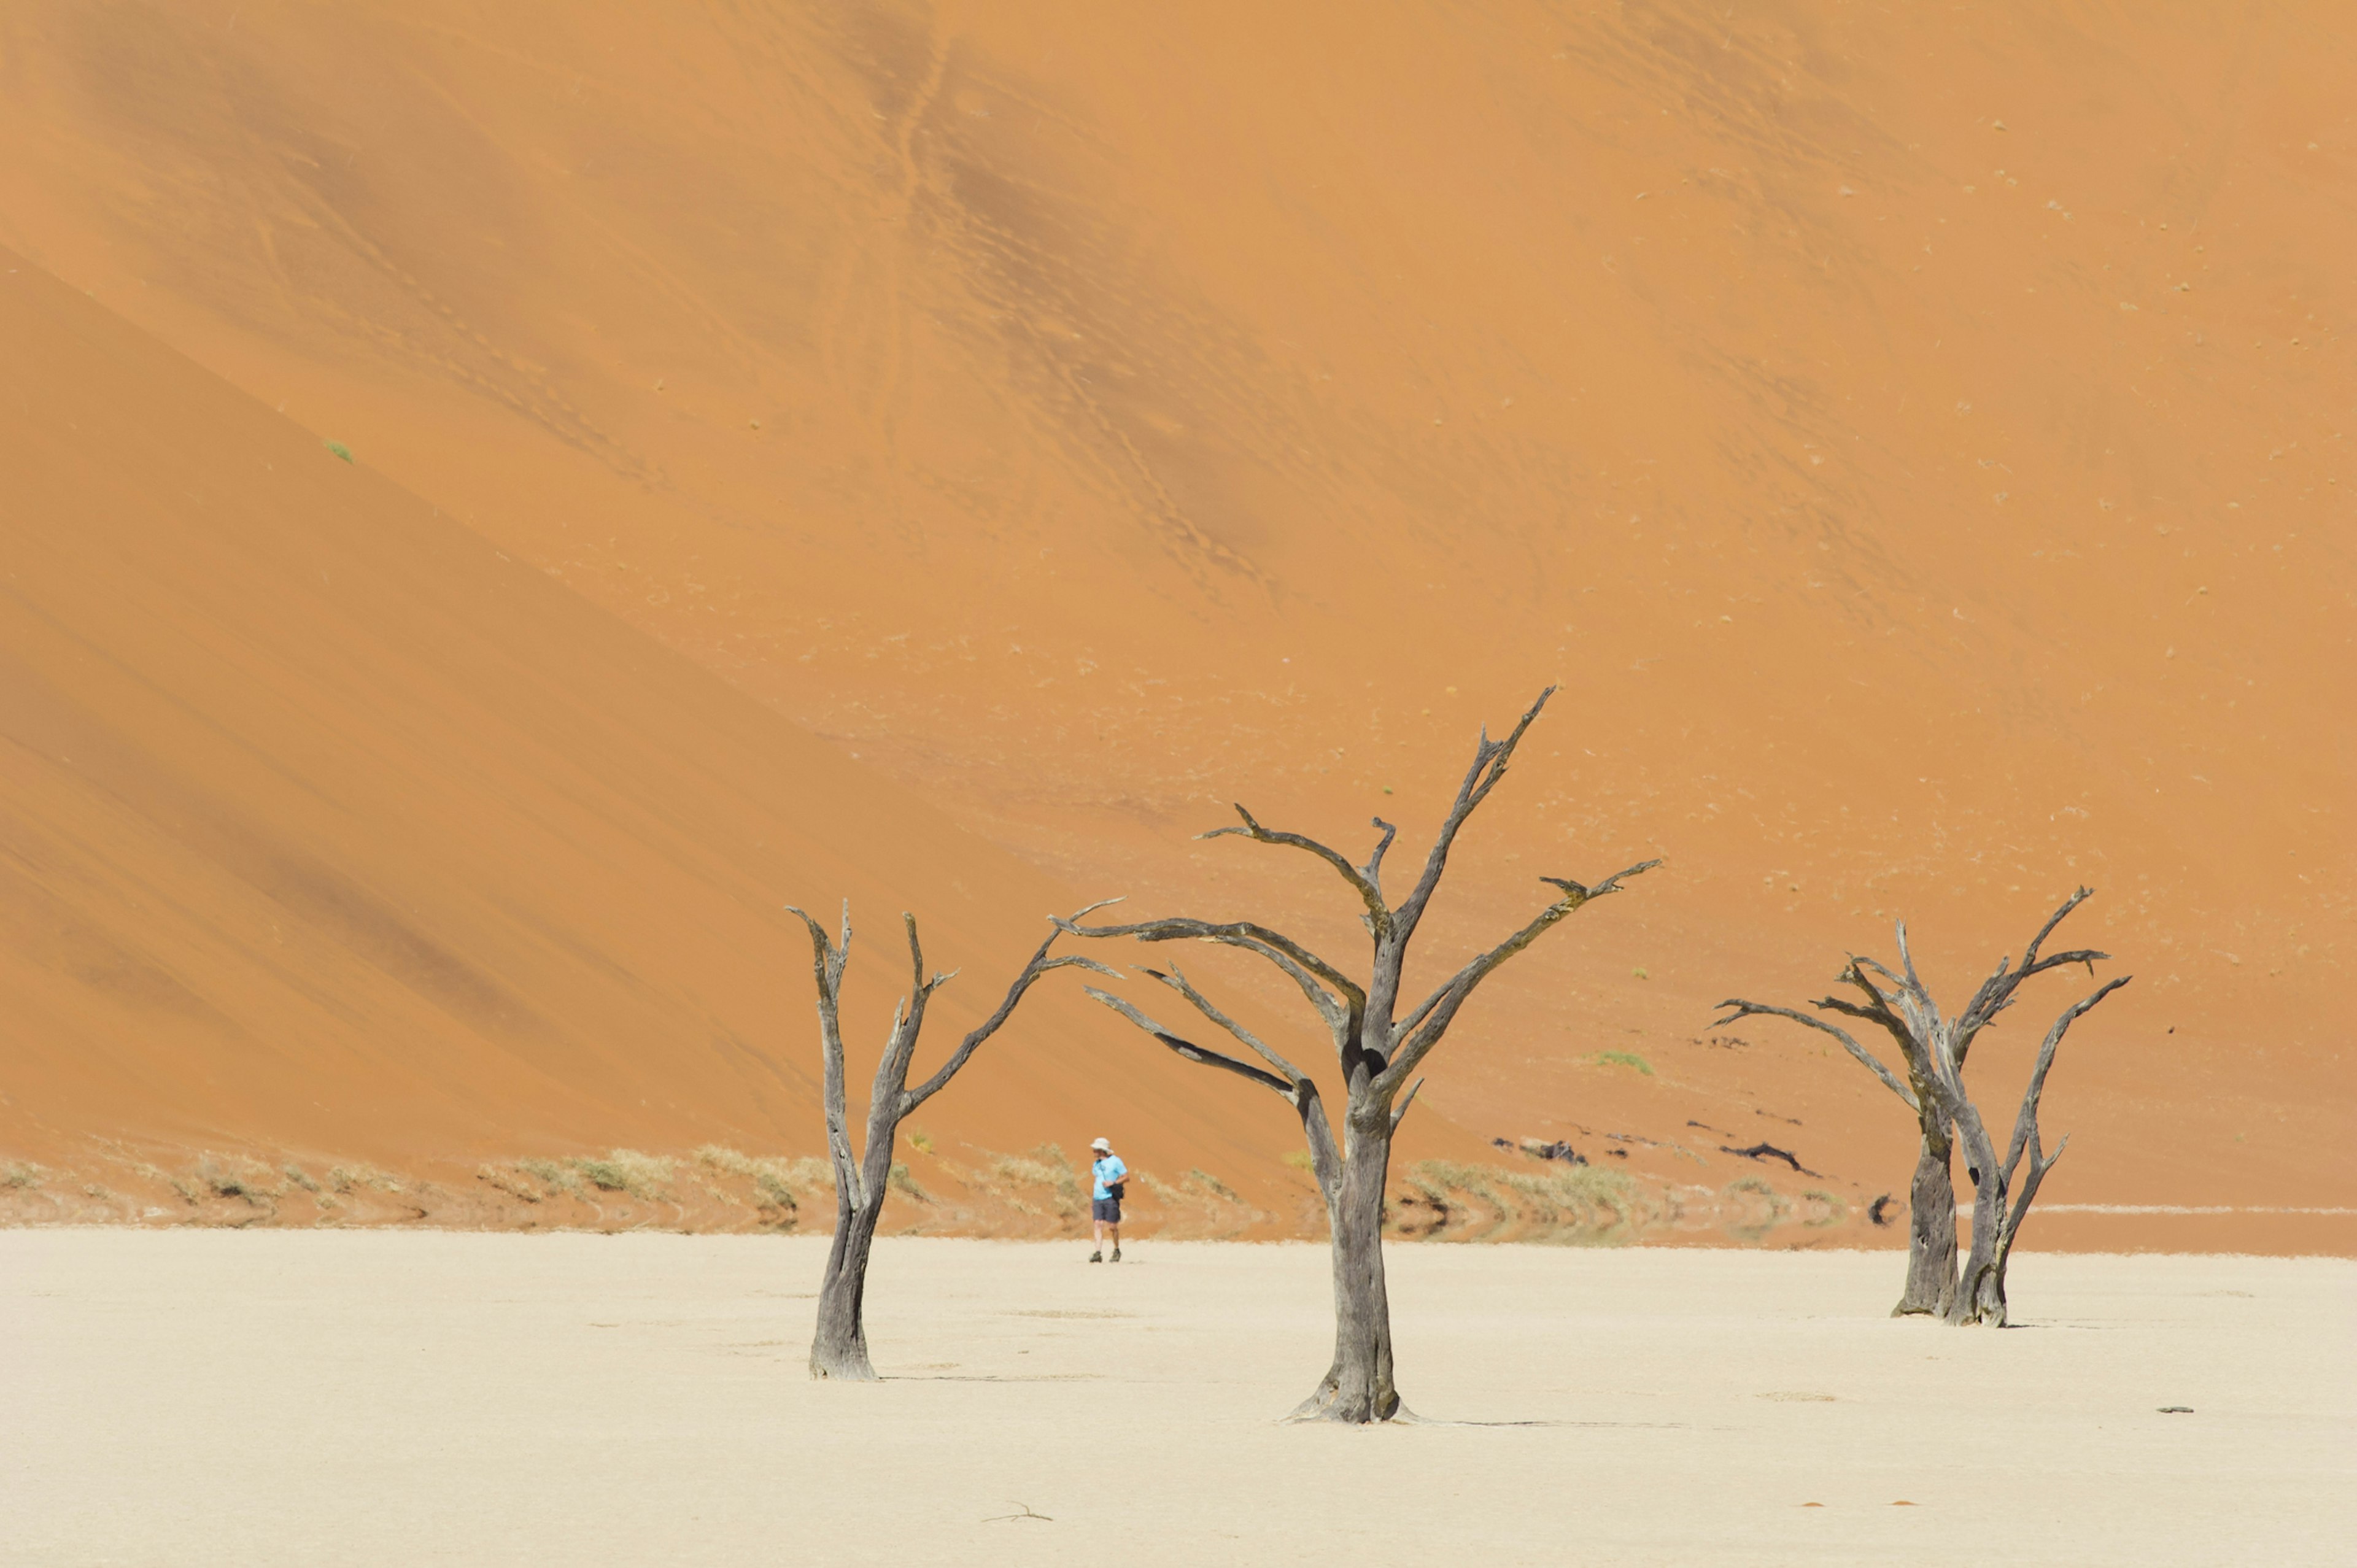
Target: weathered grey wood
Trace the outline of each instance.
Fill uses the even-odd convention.
[[[2040,1187],[2068,1144],[2067,1135],[2049,1155],[2043,1151],[2037,1116],[2045,1081],[2062,1036],[2075,1021],[2130,980],[2125,976],[2113,979],[2064,1012],[2048,1032],[2025,1090],[2007,1155],[2000,1164],[1977,1109],[1967,1100],[1958,1106],[1957,1125],[1975,1188],[1972,1245],[1950,1316],[1951,1321],[2002,1326],[2007,1323],[2006,1273],[2010,1253]],[[2018,1191],[2012,1190],[2012,1182],[2025,1157],[2029,1160]]]
[[[841,984],[852,936],[847,902],[844,908],[839,936],[834,940],[813,917],[792,905],[786,908],[804,920],[812,938],[823,1059],[823,1095],[829,1155],[837,1198],[836,1224],[822,1281],[810,1365],[813,1379],[876,1381],[864,1332],[865,1274],[888,1185],[899,1127],[909,1114],[944,1088],[1007,1020],[1038,978],[1060,967],[1081,967],[1112,976],[1115,972],[1093,959],[1075,955],[1049,956],[1054,941],[1077,920],[1114,899],[1052,920],[1049,934],[1013,981],[996,1009],[964,1038],[939,1069],[912,1090],[908,1079],[931,998],[955,972],[927,975],[917,921],[903,913],[912,970],[911,990],[899,1003],[871,1086],[862,1153],[855,1154],[850,1140],[845,1058],[839,1015]]]
[[[2033,938],[2018,967],[2005,957],[1953,1020],[1943,1016],[1916,972],[1903,919],[1894,928],[1901,964],[1899,972],[1868,957],[1852,955],[1838,979],[1861,992],[1863,1003],[1831,995],[1812,1004],[1818,1009],[1873,1022],[1893,1036],[1907,1069],[1906,1084],[1839,1026],[1794,1010],[1732,1000],[1720,1026],[1748,1015],[1780,1015],[1834,1035],[1917,1113],[1922,1143],[1910,1190],[1910,1247],[1906,1289],[1893,1315],[1931,1314],[1952,1323],[2005,1325],[2005,1272],[2013,1244],[2040,1186],[2063,1149],[2044,1154],[2038,1123],[2038,1106],[2060,1042],[2071,1025],[2130,978],[2117,977],[2064,1012],[2048,1033],[2023,1095],[2007,1154],[2002,1160],[1964,1084],[1964,1069],[1974,1039],[2012,1004],[2025,980],[2058,968],[2105,961],[2110,955],[2086,949],[2042,954],[2045,940],[2093,890],[2081,886],[2053,912]],[[1959,1144],[1975,1193],[1970,1251],[1959,1273],[1952,1165]]]
[[[1954,1195],[1951,1176],[1951,1137],[1938,1095],[1911,1087],[1845,1029],[1824,1019],[1789,1008],[1731,998],[1719,1005],[1730,1010],[1714,1027],[1750,1016],[1779,1016],[1834,1036],[1849,1055],[1865,1066],[1918,1117],[1920,1135],[1919,1161],[1910,1188],[1910,1251],[1905,1285],[1892,1316],[1943,1315],[1948,1310],[1955,1289],[1957,1242]],[[1930,1070],[1929,1058],[1903,1026],[1898,1032],[1908,1079],[1919,1087]],[[1857,1004],[1829,997],[1815,1003],[1818,1007],[1882,1022],[1885,1018]],[[1854,960],[1841,977],[1849,982],[1858,972]]]
[[[1259,923],[1176,918],[1093,928],[1069,921],[1065,929],[1093,938],[1128,937],[1148,942],[1199,940],[1238,948],[1270,961],[1303,993],[1332,1038],[1344,1088],[1339,1141],[1314,1080],[1207,999],[1177,970],[1140,972],[1179,993],[1197,1011],[1268,1064],[1264,1068],[1203,1047],[1165,1027],[1131,1003],[1093,986],[1087,993],[1187,1059],[1235,1074],[1284,1097],[1300,1121],[1329,1220],[1336,1318],[1335,1350],[1329,1370],[1292,1419],[1365,1423],[1405,1418],[1395,1382],[1381,1234],[1392,1142],[1421,1084],[1415,1070],[1441,1041],[1469,999],[1490,974],[1579,908],[1661,863],[1648,860],[1590,886],[1560,878],[1543,878],[1559,896],[1505,940],[1473,959],[1400,1018],[1401,983],[1408,950],[1462,825],[1504,776],[1515,748],[1555,691],[1549,687],[1503,740],[1491,741],[1486,731],[1410,895],[1394,907],[1382,892],[1383,861],[1398,830],[1376,818],[1380,837],[1363,866],[1305,834],[1268,830],[1239,804],[1240,825],[1215,829],[1201,837],[1236,836],[1309,853],[1336,871],[1361,901],[1372,954],[1365,984],[1291,938]]]

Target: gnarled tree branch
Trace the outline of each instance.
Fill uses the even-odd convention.
[[[1233,804],[1243,825],[1213,829],[1198,836],[1205,840],[1224,836],[1244,836],[1260,843],[1299,848],[1329,863],[1359,895],[1378,931],[1387,927],[1391,917],[1372,875],[1352,865],[1346,856],[1318,841],[1296,832],[1269,830],[1262,825],[1243,804]],[[1380,847],[1374,859],[1380,862]]]
[[[1131,937],[1148,941],[1200,940],[1237,947],[1267,959],[1293,980],[1339,1040],[1345,1037],[1365,1005],[1365,992],[1344,973],[1290,938],[1252,922],[1217,923],[1190,918],[1174,918],[1117,926],[1084,927],[1073,921],[1063,928],[1080,935],[1092,938]]]
[[[1729,998],[1717,1005],[1733,1011],[1714,1022],[1712,1028],[1723,1028],[1747,1016],[1773,1015],[1797,1022],[1834,1036],[1855,1059],[1863,1064],[1912,1110],[1919,1109],[1918,1097],[1875,1056],[1864,1048],[1847,1031],[1812,1015],[1792,1009]],[[1841,1008],[1863,1014],[1865,1010],[1842,1003]],[[1822,1008],[1828,1005],[1832,999],[1814,1004]]]

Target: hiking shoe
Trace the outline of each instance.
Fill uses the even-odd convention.
[[[1101,1251],[1092,1252],[1087,1261],[1092,1263],[1098,1263],[1103,1262],[1103,1252]]]
[[[1112,1252],[1110,1262],[1116,1263],[1122,1261],[1121,1250],[1116,1246]]]

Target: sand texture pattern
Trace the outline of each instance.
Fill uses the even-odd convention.
[[[885,1240],[877,1251],[868,1320],[883,1384],[813,1384],[802,1371],[821,1249],[762,1238],[56,1232],[0,1234],[0,1563],[62,1568],[105,1563],[327,1568],[514,1564],[1024,1563],[1099,1557],[1149,1568],[1340,1559],[1372,1564],[2174,1564],[2343,1563],[2357,1513],[2357,1358],[2345,1329],[2357,1305],[2357,1265],[2336,1260],[2024,1255],[2014,1272],[2020,1328],[1978,1332],[1881,1316],[1896,1277],[1889,1256],[1430,1247],[1398,1253],[1393,1272],[1404,1392],[1428,1423],[1357,1431],[1276,1423],[1314,1380],[1329,1347],[1324,1249],[1297,1245],[1141,1245],[1121,1267],[1089,1267],[1071,1245]]]
[[[1926,13],[1830,4],[1187,5],[1146,14],[1063,4],[126,3],[24,0],[0,16],[0,528],[6,537],[5,984],[24,1020],[0,1089],[0,1155],[69,1169],[100,1144],[371,1162],[462,1180],[477,1162],[730,1142],[766,1155],[815,1152],[808,1010],[780,904],[930,915],[971,1010],[1050,909],[1125,891],[1133,912],[1258,913],[1346,951],[1355,906],[1311,864],[1199,834],[1237,800],[1361,854],[1381,812],[1415,856],[1479,731],[1566,687],[1462,849],[1421,956],[1436,975],[1539,907],[1542,875],[1587,879],[1658,854],[1668,865],[1508,969],[1466,1014],[1409,1127],[1451,1158],[1501,1136],[1619,1144],[1633,1173],[1724,1188],[1764,1135],[1851,1204],[1904,1187],[1913,1127],[1857,1068],[1787,1030],[1707,1031],[1723,995],[1799,1002],[1906,913],[1938,991],[1964,991],[2079,882],[2099,889],[2078,920],[2136,982],[2073,1035],[2045,1103],[2072,1151],[2047,1189],[2068,1245],[2349,1250],[2288,1210],[2357,1208],[2357,1070],[2347,1022],[2357,765],[2349,255],[2357,252],[2348,6],[2019,4]],[[1194,1168],[1288,1215],[1283,1108],[1200,1081],[1056,998],[942,1103],[942,1136],[1002,1154],[1114,1132],[1171,1180]],[[1206,961],[1198,975],[1288,1051],[1314,1045],[1283,983]],[[860,1040],[877,1037],[898,968],[872,939],[853,974]],[[1979,1048],[1984,1078],[2017,1082],[2038,1030],[2009,1026]]]

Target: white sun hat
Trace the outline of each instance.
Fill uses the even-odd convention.
[[[1109,1152],[1112,1146],[1107,1139],[1101,1136],[1092,1141],[1091,1146],[1092,1150],[1101,1150]]]

